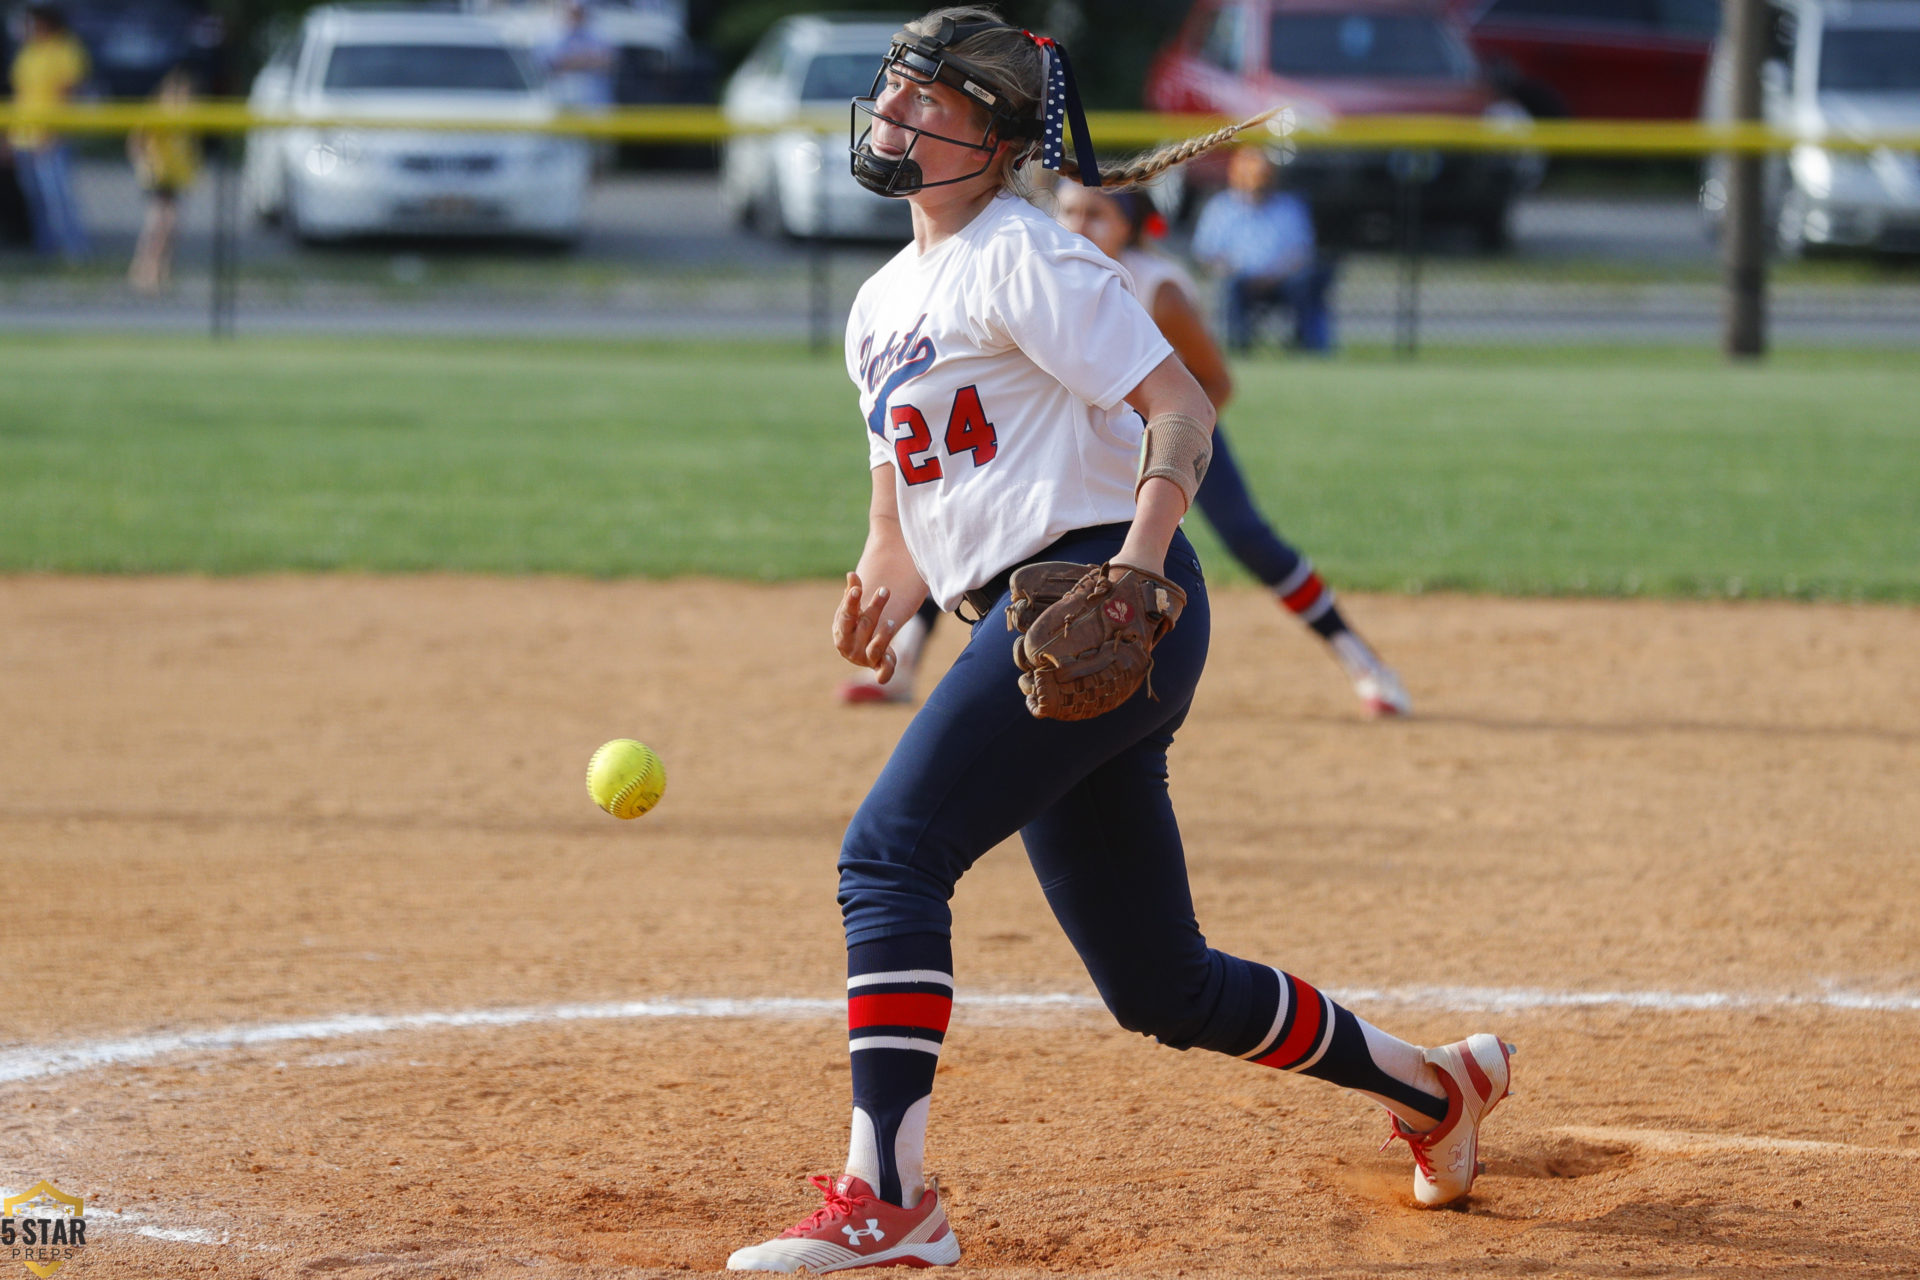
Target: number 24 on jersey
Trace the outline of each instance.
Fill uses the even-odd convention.
[[[942,478],[944,471],[930,428],[921,410],[909,403],[890,407],[889,422],[896,433],[894,447],[900,474],[910,486]],[[944,452],[950,457],[970,452],[974,467],[984,466],[996,456],[999,447],[994,426],[987,418],[975,385],[960,388],[951,407],[943,436]]]

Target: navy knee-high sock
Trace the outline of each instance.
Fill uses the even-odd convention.
[[[1369,1095],[1417,1129],[1444,1119],[1448,1105],[1444,1095],[1425,1086],[1428,1073],[1418,1048],[1374,1028],[1299,978],[1261,965],[1249,965],[1251,1003],[1246,1048],[1230,1047],[1225,1051],[1258,1064],[1311,1076]]]
[[[951,941],[946,935],[916,934],[848,946],[848,1017],[853,1109],[847,1172],[863,1179],[881,1199],[900,1206],[919,1196],[923,1183],[923,1151],[934,1076],[951,1013],[953,992]]]

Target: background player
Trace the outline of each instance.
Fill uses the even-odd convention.
[[[856,100],[854,170],[865,186],[911,203],[915,239],[863,285],[850,314],[846,355],[867,424],[872,488],[868,539],[831,625],[841,655],[887,675],[898,661],[890,640],[930,595],[944,608],[966,600],[983,622],[917,713],[848,829],[841,848],[839,900],[845,925],[853,1112],[845,1173],[821,1186],[822,1206],[776,1238],[734,1252],[729,1268],[784,1271],[957,1263],[960,1251],[923,1163],[933,1081],[953,1002],[950,900],[957,880],[979,856],[1019,831],[1050,905],[1118,1022],[1176,1048],[1200,1047],[1328,1080],[1381,1102],[1416,1156],[1415,1197],[1426,1205],[1457,1202],[1472,1188],[1480,1124],[1508,1089],[1507,1048],[1491,1034],[1424,1051],[1370,1026],[1298,977],[1209,948],[1196,923],[1167,782],[1167,750],[1191,703],[1206,656],[1209,614],[1200,564],[1178,526],[1203,473],[1213,407],[1127,286],[1118,264],[1007,189],[1033,156],[1098,183],[1064,52],[978,8],[940,10],[897,33],[870,98]],[[1094,719],[1063,721],[1030,716],[1004,616],[1011,570],[1040,560],[1100,564],[1172,581],[1186,607],[1153,651],[1152,687]],[[1233,135],[1233,128],[1157,152],[1111,176],[1115,186],[1141,181]],[[1073,117],[1079,164],[1065,160],[1057,120]]]
[[[1309,560],[1277,533],[1255,506],[1220,425],[1215,426],[1210,466],[1195,502],[1234,557],[1275,594],[1277,601],[1319,635],[1346,671],[1361,702],[1371,714],[1385,716],[1409,714],[1412,705],[1400,679],[1353,628]],[[1147,246],[1147,229],[1156,214],[1151,201],[1140,190],[1107,191],[1065,181],[1053,190],[1059,219],[1129,269],[1138,297],[1218,412],[1231,398],[1233,387],[1225,358],[1203,321],[1194,284],[1177,263]]]

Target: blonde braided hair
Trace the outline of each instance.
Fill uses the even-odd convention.
[[[982,30],[955,45],[953,51],[991,75],[1019,111],[1037,114],[1044,94],[1045,63],[1038,48],[1018,26],[998,25]],[[1165,171],[1225,144],[1244,131],[1264,123],[1279,110],[1275,108],[1200,136],[1163,146],[1102,169],[1101,190],[1116,191],[1144,184]],[[905,26],[920,36],[929,36],[939,29],[941,21],[1006,23],[995,10],[979,5],[963,5],[937,9]],[[1003,180],[1008,189],[1025,198],[1034,195],[1034,168],[1038,163],[1038,143],[1017,153]],[[1079,180],[1079,167],[1073,159],[1063,156],[1059,172],[1064,179]]]
[[[1144,184],[1170,169],[1225,144],[1241,133],[1264,123],[1279,111],[1276,107],[1244,120],[1202,135],[1166,145],[1114,164],[1102,164],[1100,190],[1117,191]],[[1063,158],[1060,167],[1061,178],[1078,181],[1080,174],[1079,165],[1070,158]]]

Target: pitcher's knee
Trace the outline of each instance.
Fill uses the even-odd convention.
[[[1103,999],[1116,1022],[1125,1029],[1154,1039],[1162,1044],[1181,1049],[1193,1047],[1204,1035],[1211,1009],[1204,984],[1190,984],[1136,985],[1124,990],[1102,990]]]

